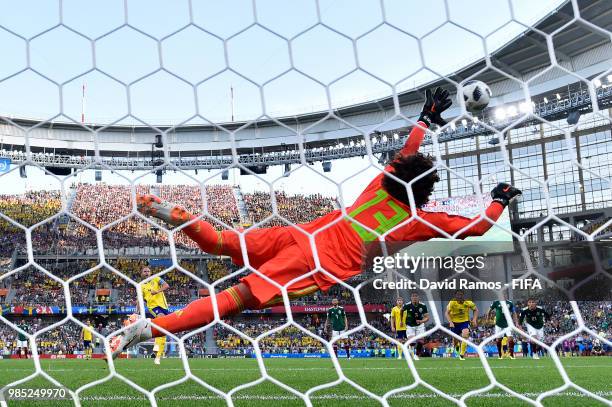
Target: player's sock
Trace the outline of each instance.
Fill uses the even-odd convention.
[[[156,357],[156,358],[161,359],[162,355],[163,357],[166,341],[166,336],[160,336],[162,337],[157,337],[155,340],[155,345],[157,346]]]
[[[202,220],[199,220],[187,226],[182,230],[194,241],[195,241],[202,250],[210,254],[221,254],[222,240],[222,234],[214,228],[210,223]],[[191,219],[196,218],[192,214]]]
[[[496,341],[497,348],[498,350],[498,354],[500,358],[503,356],[502,349],[502,339],[500,338],[499,337]]]
[[[349,344],[345,344],[344,347],[345,353],[346,351],[347,359],[350,359],[350,346]]]
[[[465,355],[467,348],[467,343],[465,342],[461,342],[460,349],[460,355],[463,356]]]
[[[423,344],[421,342],[417,342],[416,347],[416,355],[419,356],[423,353],[422,352]]]
[[[531,346],[531,350],[532,358],[534,355],[538,355],[539,351],[539,346],[536,344],[532,344]]]
[[[203,326],[211,322],[214,318],[213,307],[211,297],[207,297],[192,302],[183,309],[170,314],[161,316],[150,321],[154,324],[170,332],[178,332],[192,329]],[[216,298],[220,317],[231,315],[238,313],[245,309],[246,304],[239,289],[235,287],[231,287],[217,294]],[[151,328],[152,337],[157,337],[166,335],[153,326]]]
[[[333,349],[334,353],[336,356],[337,358],[338,356],[338,347],[337,343],[334,343],[333,345]]]
[[[508,342],[508,346],[509,352],[511,357],[514,357],[514,346],[515,344],[513,339],[509,338]]]
[[[403,354],[403,350],[401,346],[398,345],[397,347],[398,353],[398,358],[401,358]]]

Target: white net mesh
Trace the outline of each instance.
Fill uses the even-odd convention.
[[[423,84],[435,82],[455,91],[471,79],[482,79],[513,104],[507,108],[502,101],[488,119],[473,117],[461,102],[448,125],[427,134],[423,150],[434,155],[441,179],[434,198],[475,194],[482,218],[490,189],[500,181],[509,181],[531,195],[518,204],[515,217],[538,219],[520,230],[488,219],[494,228],[520,242],[524,254],[521,277],[537,276],[538,260],[526,246],[533,240],[576,237],[592,243],[610,231],[611,219],[579,227],[561,215],[604,208],[612,202],[609,158],[611,154],[609,96],[610,33],[605,18],[592,12],[606,2],[576,0],[546,5],[559,6],[541,20],[529,20],[525,6],[518,1],[490,2],[509,16],[502,22],[479,15],[476,22],[467,10],[486,5],[444,1],[436,11],[415,3],[376,1],[333,6],[330,2],[312,1],[310,15],[297,16],[283,3],[239,2],[229,15],[219,15],[219,8],[200,2],[156,4],[152,12],[142,3],[126,1],[112,17],[118,21],[89,26],[70,13],[74,5],[65,0],[22,13],[57,15],[57,20],[49,25],[33,17],[29,24],[10,14],[0,21],[1,35],[24,46],[25,64],[2,67],[0,97],[13,96],[11,80],[20,76],[29,83],[28,90],[55,88],[57,98],[37,102],[27,113],[2,118],[2,155],[17,164],[4,178],[21,170],[70,165],[83,174],[99,170],[115,174],[114,185],[70,185],[74,178],[46,174],[60,193],[46,192],[18,198],[2,191],[0,213],[6,250],[0,283],[4,282],[7,305],[11,292],[33,305],[27,294],[41,287],[35,274],[49,277],[44,286],[65,304],[65,318],[24,332],[16,319],[1,314],[3,324],[28,338],[34,372],[3,386],[16,387],[41,377],[58,387],[64,385],[44,365],[38,351],[45,339],[63,326],[88,327],[72,308],[87,281],[105,278],[125,288],[121,304],[136,306],[145,317],[141,277],[125,263],[169,256],[172,264],[156,267],[154,275],[172,279],[173,287],[188,283],[217,293],[248,273],[257,273],[281,291],[286,320],[250,329],[220,317],[216,308],[214,322],[180,337],[167,331],[181,359],[180,373],[169,382],[148,388],[109,361],[108,374],[68,391],[76,406],[100,384],[123,382],[156,406],[163,392],[191,381],[211,392],[199,402],[222,400],[233,406],[240,393],[268,381],[282,390],[284,395],[248,399],[254,401],[302,401],[307,405],[326,399],[320,392],[348,384],[355,392],[337,399],[358,405],[370,399],[383,405],[415,397],[414,389],[424,389],[422,399],[439,398],[460,405],[498,389],[515,400],[538,406],[549,396],[571,393],[610,405],[609,395],[576,385],[557,352],[565,340],[584,334],[612,348],[609,338],[588,324],[576,300],[568,304],[576,325],[549,341],[535,340],[548,353],[562,381],[548,391],[520,392],[500,380],[484,349],[504,333],[468,341],[482,363],[485,385],[461,392],[445,391],[408,356],[405,368],[415,380],[380,392],[352,377],[334,354],[334,345],[366,331],[409,354],[409,345],[397,341],[385,326],[371,322],[361,297],[373,279],[371,273],[345,283],[321,267],[314,235],[309,236],[317,269],[281,286],[250,265],[242,222],[264,227],[279,224],[295,227],[338,206],[345,216],[355,191],[381,169],[387,155],[401,146],[421,107]],[[220,271],[206,263],[207,274],[186,258],[200,252],[185,235],[138,213],[135,195],[149,192],[182,205],[220,228],[239,233],[245,267]],[[339,339],[330,340],[319,331],[307,329],[293,312],[289,287],[319,272],[336,282],[349,303],[353,299],[357,318]],[[188,356],[212,329],[230,333],[252,346],[260,377],[224,391],[214,386],[193,371]],[[337,378],[301,390],[272,375],[262,355],[275,335],[309,337],[328,353]],[[81,79],[90,75],[105,79],[107,96],[121,107],[103,109],[111,118],[85,121],[85,105],[79,96]],[[284,178],[257,177],[260,190],[247,192],[216,184],[220,175],[240,170],[252,175],[256,165],[293,164]],[[135,151],[151,148],[129,124],[161,137],[159,155],[113,158],[108,152],[128,143],[141,143]],[[437,334],[463,340],[446,326],[441,303],[429,291],[426,296],[432,322],[415,340]],[[180,130],[193,124],[210,126],[204,150],[219,150],[208,157],[180,157],[179,148],[203,142]],[[361,168],[342,168],[340,176],[330,177],[312,168],[312,162],[342,157],[362,157]],[[41,150],[46,140],[63,137],[61,124],[55,129],[52,122],[63,122],[74,149],[86,150],[93,146],[94,153],[48,154]],[[312,184],[305,191],[337,190],[337,200],[283,193],[293,183]],[[310,107],[292,110],[293,120],[279,110],[303,91]],[[583,111],[582,122],[566,125],[555,113],[570,110]],[[115,50],[117,39],[142,38],[143,49]],[[282,149],[266,154],[256,148],[283,134]],[[319,60],[300,51],[323,39],[327,43]],[[177,185],[149,185],[151,174],[171,178],[176,173]],[[109,355],[109,338],[122,331],[93,331]],[[174,103],[186,112],[162,127],[165,108],[175,115]],[[43,41],[63,41],[67,32],[75,41],[45,51]],[[360,102],[366,105],[357,117],[338,107]],[[530,44],[544,62],[529,64],[525,44]],[[196,40],[210,43],[209,58],[199,58]],[[285,19],[260,11],[269,7],[287,8]],[[381,238],[412,222],[427,222],[416,214],[387,232]],[[568,91],[548,101],[550,82]],[[519,48],[500,54],[501,45],[523,38]],[[603,271],[610,264],[602,264],[586,281],[610,277]],[[165,22],[164,13],[183,16],[176,27]],[[159,56],[147,62],[144,47],[151,47]],[[65,259],[75,261],[68,271],[56,264]],[[251,37],[261,48],[245,54]],[[463,47],[447,39],[462,32]],[[186,173],[196,168],[213,170],[213,174]],[[511,322],[517,338],[529,335]],[[368,96],[359,97],[358,83],[368,88]],[[160,78],[170,81],[155,91],[151,90]],[[454,237],[431,224],[427,225],[449,239]],[[148,171],[149,175],[131,176],[129,170]],[[346,7],[359,9],[347,20]],[[135,64],[126,74],[118,65]],[[158,110],[151,107],[150,98],[160,101]],[[301,217],[299,212],[310,207],[311,216]],[[44,120],[25,120],[32,113]],[[343,68],[337,60],[354,61]],[[391,70],[388,65],[401,65],[403,70]],[[234,101],[234,86],[241,91]],[[507,321],[513,320],[504,304]]]

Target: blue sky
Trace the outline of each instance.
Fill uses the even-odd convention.
[[[444,0],[417,1],[411,0],[319,0],[318,7],[322,22],[342,34],[317,24],[317,3],[313,0],[268,0],[192,1],[193,22],[202,28],[190,26],[190,5],[189,1],[130,0],[125,3],[126,19],[123,0],[63,0],[61,17],[58,1],[44,0],[0,1],[0,43],[4,52],[0,64],[0,114],[48,119],[61,112],[71,119],[80,120],[82,85],[86,84],[86,122],[111,123],[127,114],[129,105],[134,116],[147,123],[181,123],[197,113],[209,121],[230,121],[232,109],[237,120],[252,119],[264,114],[279,116],[325,109],[389,95],[393,84],[401,91],[436,78],[424,66],[444,75],[484,55],[482,39],[447,22]],[[485,37],[489,52],[525,30],[524,24],[532,24],[563,0],[496,0],[448,1],[448,12],[452,21]],[[278,35],[256,25],[228,40],[254,22],[254,3],[259,23]],[[363,36],[383,21],[383,9],[388,23]],[[419,57],[417,37],[420,41],[425,61]],[[516,21],[510,22],[510,3],[514,9]],[[292,65],[321,83],[291,69]],[[230,97],[230,86],[235,90],[233,108]],[[29,70],[25,46],[29,40]],[[244,77],[231,72],[228,67],[240,72]],[[158,70],[162,64],[170,73]],[[121,27],[126,21],[133,27]]]

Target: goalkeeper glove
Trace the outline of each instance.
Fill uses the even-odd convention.
[[[449,97],[449,92],[438,87],[433,94],[430,89],[426,89],[426,100],[418,120],[426,123],[429,128],[433,122],[439,126],[443,126],[448,123],[441,117],[441,113],[449,108],[452,103]]]
[[[518,189],[506,183],[500,183],[491,191],[491,195],[494,201],[501,203],[502,205],[506,206],[519,195],[523,193]]]

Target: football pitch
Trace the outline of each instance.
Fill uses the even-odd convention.
[[[421,379],[451,396],[458,399],[467,392],[487,386],[490,382],[479,359],[423,359],[415,363]],[[534,399],[541,393],[563,385],[563,379],[550,358],[535,360],[519,358],[515,360],[489,360],[493,373],[499,382],[527,397]],[[388,391],[415,383],[406,361],[387,359],[354,359],[340,361],[346,378],[375,394],[382,396]],[[266,359],[264,362],[269,375],[301,392],[316,386],[336,381],[338,377],[329,359]],[[193,375],[226,393],[236,386],[254,382],[261,377],[256,359],[188,359]],[[612,357],[574,357],[561,359],[570,381],[608,400],[612,400]],[[180,359],[164,359],[160,366],[153,365],[153,359],[134,359],[116,361],[116,371],[148,391],[186,376]],[[103,360],[41,360],[41,368],[72,390],[91,382],[108,377],[109,371]],[[135,390],[117,378],[110,378],[104,382],[82,391],[80,395],[82,405],[119,406],[140,406],[149,405],[146,395]],[[267,380],[233,393],[232,400],[236,406],[294,406],[305,405],[299,397]],[[190,379],[172,387],[156,392],[155,398],[159,406],[224,406],[226,401]],[[314,406],[375,406],[381,404],[345,382],[312,393],[310,398]],[[421,385],[387,398],[390,406],[451,406],[455,404]],[[497,388],[466,399],[467,406],[520,406],[529,404]],[[573,387],[562,393],[545,398],[542,403],[547,406],[600,406],[605,404],[583,394]],[[33,374],[33,362],[29,360],[0,360],[0,386]],[[73,404],[71,400],[11,401],[9,405],[63,406]],[[39,376],[17,387],[50,387],[50,383]]]

